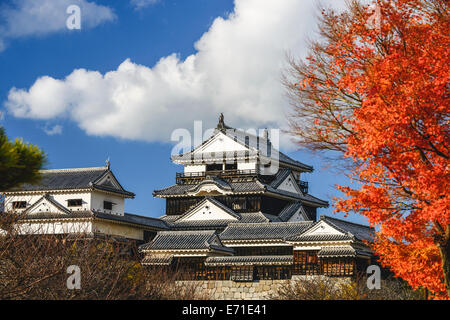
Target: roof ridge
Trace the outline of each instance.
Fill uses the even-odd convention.
[[[110,169],[106,166],[101,166],[103,167],[93,167],[79,168],[75,168],[55,169],[47,169],[39,170],[40,173],[46,173],[73,172],[93,171],[107,170]]]
[[[256,225],[256,226],[261,225],[293,225],[310,224],[315,222],[311,220],[312,221],[305,221],[287,222],[282,221],[278,222],[259,222],[243,223],[237,222],[229,225],[249,226]]]
[[[161,230],[163,231],[158,231],[158,234],[163,234],[161,233],[168,234],[172,233],[175,234],[192,234],[196,235],[201,234],[211,234],[211,235],[215,234],[215,230]]]
[[[346,223],[361,227],[367,228],[370,229],[375,229],[369,225],[365,225],[349,221],[333,217],[327,215],[323,215],[319,218],[322,220],[331,219],[331,220],[335,220]]]

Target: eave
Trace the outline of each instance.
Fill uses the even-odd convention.
[[[88,193],[96,191],[108,194],[119,195],[125,198],[134,198],[136,194],[127,191],[123,192],[113,190],[105,188],[101,188],[98,186],[94,186],[90,188],[70,189],[55,189],[43,190],[11,191],[7,191],[2,193],[8,196],[17,195],[27,195],[52,194],[60,194],[81,193]]]

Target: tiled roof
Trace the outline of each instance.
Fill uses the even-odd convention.
[[[282,222],[283,221],[288,221],[298,210],[302,208],[302,206],[301,202],[295,202],[285,206],[285,207],[278,215]],[[307,216],[303,209],[302,213],[305,220],[307,220]]]
[[[160,190],[156,190],[152,193],[156,196],[164,197],[165,196],[188,196],[188,192],[195,189],[198,184],[176,184]],[[226,189],[234,192],[232,193],[264,192],[264,186],[261,182],[253,180],[254,181],[230,182],[226,184],[232,189]]]
[[[291,265],[293,262],[293,255],[281,255],[279,256],[226,256],[208,257],[205,262],[205,266],[216,266],[239,265]]]
[[[320,199],[308,194],[303,195],[290,192],[273,188],[271,185],[267,185],[258,180],[251,180],[253,181],[230,182],[227,184],[231,187],[231,191],[235,194],[246,193],[263,193],[267,191],[275,194],[309,202],[316,204],[319,206],[327,207],[329,205],[328,202]],[[156,190],[153,192],[154,196],[160,197],[181,196],[189,196],[188,192],[196,186],[192,184],[176,184],[161,190]]]
[[[320,219],[325,221],[338,229],[351,234],[357,239],[361,241],[373,241],[375,234],[374,229],[368,226],[347,221],[328,216],[321,216]]]
[[[300,233],[307,229],[313,222],[309,221],[305,222],[278,222],[256,223],[232,223],[219,235],[222,241],[233,240],[283,240],[283,239]]]
[[[223,229],[227,227],[229,223],[235,222],[235,220],[194,220],[190,221],[183,221],[172,223],[170,225],[170,229],[173,230],[214,230]]]
[[[347,234],[327,234],[305,235],[300,235],[302,234],[286,238],[287,241],[294,242],[312,242],[331,241],[339,241],[352,240],[351,236]]]
[[[168,255],[158,254],[160,255],[154,254],[156,255],[147,255],[143,258],[141,263],[144,265],[163,265],[165,266],[170,265],[173,259],[173,255]]]
[[[168,223],[175,221],[175,220],[179,219],[179,215],[164,215],[159,217],[157,218],[161,220],[162,220]]]
[[[280,151],[279,152],[279,161],[282,162],[295,166],[300,167],[305,170],[309,172],[311,172],[313,171],[313,167],[300,162],[291,158],[285,154]]]
[[[238,223],[254,223],[269,222],[273,220],[275,216],[265,214],[261,212],[247,212],[245,213],[240,213],[241,217],[241,218]]]
[[[322,258],[331,257],[354,257],[358,255],[361,256],[368,256],[372,255],[368,252],[360,250],[354,249],[353,247],[349,246],[345,246],[343,247],[326,247],[321,249],[318,253],[318,257]]]
[[[95,184],[95,183],[91,186],[95,189],[110,192],[116,193],[124,195],[128,197],[134,198],[135,194],[131,192],[124,190],[118,189],[114,187],[104,186],[105,185]]]
[[[260,148],[253,147],[259,150],[259,153],[264,152],[262,150],[262,146],[270,146],[263,148],[270,149],[270,154],[268,154],[268,157],[274,160],[278,160],[280,163],[285,164],[296,167],[302,170],[302,171],[311,172],[313,171],[313,167],[305,164],[299,161],[295,160],[278,150],[274,148],[271,142],[265,138],[260,136],[256,136],[244,131],[225,126],[223,130],[215,130],[213,135],[208,139],[202,142],[203,143],[192,151],[185,153],[181,155],[176,155],[172,156],[172,160],[194,160],[194,154],[196,150],[204,145],[210,141],[217,133],[221,132],[225,134],[232,139],[244,146],[246,146],[246,137],[248,136],[252,142],[258,140],[258,144]],[[254,156],[258,155],[258,151],[250,149],[249,156]],[[273,156],[274,154],[278,154],[277,156]]]
[[[193,185],[192,186],[188,191],[191,192],[198,190],[202,185],[207,184],[214,184],[220,188],[226,190],[232,190],[231,186],[225,181],[217,177],[213,177],[207,176],[205,180],[201,181],[199,184]]]
[[[268,185],[267,187],[266,185],[266,190],[271,193],[289,197],[292,198],[308,202],[316,204],[322,207],[328,207],[329,205],[330,204],[326,201],[320,199],[309,194],[305,194],[303,195],[283,190],[273,188],[272,186]]]
[[[110,184],[106,184],[100,185],[95,183],[107,173],[111,172],[108,167],[95,167],[91,168],[62,169],[52,170],[40,170],[41,178],[40,184],[24,184],[19,187],[12,190],[9,192],[20,191],[39,191],[60,190],[83,189],[88,189],[93,188],[123,194],[127,196],[134,197],[133,193],[126,191],[121,188],[117,188]]]
[[[63,214],[59,213],[50,213],[46,212],[29,214],[24,214],[22,213],[19,218],[21,220],[34,220],[63,219],[70,219],[87,218],[91,218],[94,216],[92,211],[71,211],[68,213]]]
[[[134,214],[126,213],[125,212],[123,216],[103,213],[99,212],[94,212],[94,215],[99,218],[118,221],[129,223],[151,227],[163,230],[168,229],[168,224],[163,221],[159,219],[155,218],[138,215]]]
[[[195,231],[160,231],[154,239],[150,242],[141,246],[140,245],[140,250],[204,250],[218,250],[232,252],[232,249],[224,247],[221,243],[214,230],[206,231]]]
[[[97,218],[121,222],[153,228],[159,230],[164,230],[168,229],[168,225],[164,221],[160,219],[148,217],[132,214],[126,213],[122,216],[113,214],[109,214],[101,212],[88,210],[80,211],[72,211],[68,210],[68,213],[61,214],[55,213],[43,213],[25,214],[21,216],[21,220],[58,219],[58,220],[82,218]]]
[[[290,175],[292,171],[290,169],[286,169],[280,168],[275,176],[274,180],[271,183],[270,181],[270,186],[274,188],[276,188]]]
[[[306,229],[304,234],[299,234],[286,238],[287,241],[292,242],[309,242],[332,241],[340,241],[353,240],[355,239],[361,241],[373,241],[374,234],[374,229],[368,226],[363,225],[327,216],[321,216],[320,220],[316,224],[323,221],[342,233],[343,234],[307,234]],[[313,226],[309,227],[313,229]]]
[[[236,223],[236,220],[232,219],[228,220],[203,220],[181,221],[177,221],[181,217],[178,215],[172,215],[168,216],[163,216],[159,218],[164,221],[169,225],[171,229],[186,230],[192,230],[196,229],[201,230],[223,229],[231,223]],[[240,218],[238,222],[241,223],[251,223],[274,222],[281,222],[281,220],[276,216],[270,214],[266,214],[261,212],[244,212],[239,214]]]
[[[313,167],[305,164],[299,161],[295,160],[278,150],[273,147],[272,143],[263,137],[259,136],[255,136],[241,130],[233,129],[232,131],[228,130],[224,132],[231,138],[236,138],[241,144],[245,145],[245,137],[250,135],[250,138],[258,138],[260,146],[270,146],[265,149],[272,149],[270,154],[271,158],[276,153],[278,153],[278,159],[280,162],[288,164],[293,166],[298,167],[305,171],[311,172],[313,171]]]

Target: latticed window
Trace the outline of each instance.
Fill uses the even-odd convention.
[[[236,281],[253,281],[254,277],[254,267],[252,266],[240,266],[238,267],[233,267],[231,271],[231,280]]]
[[[318,251],[314,250],[309,250],[307,251],[294,251],[294,267],[293,273],[303,275],[313,275],[322,274],[321,269],[317,255]]]
[[[261,280],[277,280],[290,279],[291,277],[291,267],[289,266],[258,266],[256,271],[256,279]]]
[[[340,257],[335,258],[322,258],[321,263],[323,267],[323,271],[325,275],[332,276],[349,276],[354,275],[355,266],[354,259],[352,258]]]

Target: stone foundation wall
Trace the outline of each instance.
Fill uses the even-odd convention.
[[[291,280],[263,280],[251,282],[239,282],[228,280],[218,281],[220,280],[196,281],[178,281],[177,283],[180,287],[191,286],[195,287],[195,290],[199,297],[204,297],[205,299],[222,300],[265,300],[272,299],[277,293],[280,287],[292,284],[293,281],[310,278],[312,276],[297,276]],[[347,278],[334,278],[338,281],[347,281]]]

